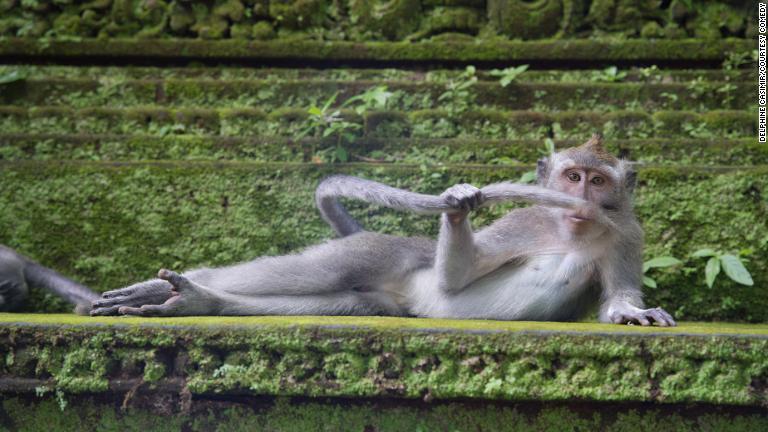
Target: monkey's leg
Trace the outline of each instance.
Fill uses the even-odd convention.
[[[431,265],[434,249],[434,242],[428,239],[400,237],[365,232],[313,246],[298,254],[274,257],[263,257],[250,262],[222,268],[192,270],[184,274],[190,281],[213,293],[229,306],[246,302],[250,297],[259,297],[259,307],[264,307],[270,296],[278,298],[308,296],[326,296],[330,299],[338,293],[353,293],[357,299],[373,296],[369,292],[387,284],[396,284],[412,271]],[[94,303],[93,315],[113,315],[118,313],[121,307],[136,308],[143,305],[158,305],[172,298],[171,288],[168,282],[161,280],[153,280],[106,293],[103,298]],[[217,313],[214,308],[207,311],[202,306],[197,308],[207,314]],[[329,307],[329,314],[335,309]]]
[[[158,276],[172,285],[171,296],[161,304],[145,304],[138,307],[130,306],[119,306],[118,313],[126,315],[151,316],[218,315],[389,315],[403,315],[403,310],[383,292],[362,292],[346,291],[315,295],[255,296],[234,295],[226,292],[215,292],[194,282],[187,278],[169,270],[161,270]]]

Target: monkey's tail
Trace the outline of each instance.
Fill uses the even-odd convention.
[[[436,196],[416,193],[395,188],[378,182],[345,175],[334,175],[323,180],[318,187],[315,194],[316,203],[322,217],[334,230],[339,236],[343,237],[363,230],[362,226],[353,218],[339,201],[339,197],[350,198],[395,209],[427,214],[439,213],[450,209],[442,198]]]
[[[410,211],[419,214],[436,214],[457,211],[439,196],[416,193],[392,187],[378,182],[345,175],[335,175],[322,180],[315,193],[316,203],[322,217],[335,231],[341,237],[364,230],[361,226],[338,201],[339,197],[356,199],[398,210]],[[503,182],[486,186],[481,189],[485,197],[484,206],[505,202],[525,202],[552,207],[573,208],[588,205],[587,201],[567,194],[538,186]],[[610,228],[616,228],[614,223],[601,210],[595,215],[599,222]]]
[[[84,285],[74,281],[49,268],[43,266],[28,259],[24,271],[25,279],[30,286],[45,289],[59,296],[65,300],[75,305],[75,312],[82,315],[88,314],[91,308],[91,303],[101,297],[95,292]]]

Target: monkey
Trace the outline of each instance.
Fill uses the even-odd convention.
[[[0,245],[0,312],[13,311],[21,307],[28,295],[30,286],[47,289],[57,294],[66,300],[75,305],[75,313],[86,314],[90,311],[92,302],[99,299],[100,295],[87,287],[72,280],[23,256],[10,248]]]
[[[661,308],[644,309],[641,291],[643,232],[631,204],[637,176],[629,163],[605,151],[600,133],[594,135],[583,145],[550,154],[537,162],[537,185],[529,185],[501,182],[480,189],[468,184],[454,185],[438,196],[415,193],[360,178],[338,175],[322,180],[316,191],[316,203],[321,215],[339,237],[289,255],[264,257],[226,267],[194,269],[181,274],[162,268],[157,278],[104,293],[91,304],[90,315],[178,316],[183,315],[385,315],[441,318],[552,321],[579,320],[597,305],[599,321],[605,323],[676,326],[674,318]],[[440,215],[439,238],[401,237],[365,231],[340,203],[339,198],[350,198],[417,214]],[[487,227],[474,232],[468,216],[479,207],[506,201],[528,202],[531,206],[514,209]]]

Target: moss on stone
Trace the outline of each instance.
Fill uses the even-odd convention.
[[[487,12],[490,26],[499,33],[511,38],[532,39],[537,39],[554,36],[561,28],[561,22],[564,16],[564,2],[558,1],[550,1],[528,2],[501,0],[489,0],[487,4]]]
[[[751,383],[764,379],[763,352],[767,347],[765,326],[686,324],[674,329],[633,328],[616,325],[434,320],[363,317],[194,317],[169,319],[101,318],[0,314],[0,338],[6,363],[0,366],[0,375],[29,380],[25,392],[45,383],[67,393],[105,392],[108,385],[143,380],[170,386],[173,379],[181,379],[194,394],[253,394],[323,396],[388,396],[441,399],[462,397],[475,399],[556,401],[575,398],[587,401],[609,401],[708,402],[758,406],[766,401],[763,390],[754,391]],[[145,360],[137,367],[110,368],[115,359],[140,358],[142,352]],[[35,352],[37,356],[27,356],[28,369],[13,369],[8,359],[22,358],[24,350]],[[696,368],[690,365],[703,360],[717,367]]]
[[[119,56],[150,58],[251,59],[301,59],[305,61],[330,60],[389,62],[488,62],[511,61],[517,63],[555,59],[559,61],[588,59],[599,62],[640,61],[649,63],[680,62],[722,62],[729,52],[743,52],[753,49],[750,41],[736,39],[708,42],[695,40],[665,41],[628,40],[619,42],[570,40],[517,42],[501,41],[491,43],[457,42],[421,42],[417,43],[383,42],[354,43],[348,42],[318,42],[301,40],[261,42],[238,40],[214,41],[199,41],[186,39],[141,41],[126,39],[97,40],[85,38],[78,41],[53,40],[44,42],[20,38],[7,38],[0,46],[0,56],[13,56],[24,59],[30,59],[55,53],[58,58],[69,58],[85,56],[92,58],[108,58]]]
[[[536,431],[548,432],[582,430],[635,430],[651,427],[662,430],[688,431],[703,430],[749,432],[766,429],[768,423],[759,411],[732,410],[727,407],[697,406],[677,406],[670,408],[658,405],[580,404],[562,405],[527,403],[481,405],[458,401],[444,403],[438,402],[427,404],[389,400],[354,401],[347,399],[328,399],[302,400],[287,398],[255,398],[244,403],[224,400],[195,400],[183,415],[171,414],[181,410],[179,401],[166,399],[163,410],[132,402],[127,410],[118,411],[115,407],[118,403],[90,397],[67,396],[67,407],[62,412],[59,402],[51,395],[37,401],[15,396],[4,400],[0,409],[5,414],[4,425],[13,430],[43,430],[56,423],[58,431],[78,431],[85,425],[98,432],[121,430],[194,431],[244,431],[263,430],[287,432],[327,431],[332,430],[396,432],[407,430],[419,430]]]
[[[220,137],[177,134],[162,136],[95,134],[23,134],[7,133],[0,135],[0,159],[11,161],[64,159],[75,160],[195,160],[203,159],[242,160],[261,162],[310,162],[317,152],[337,146],[334,138],[306,138],[299,140],[286,137]],[[403,114],[382,113],[366,117],[366,135],[348,143],[345,147],[359,157],[401,163],[466,163],[500,165],[518,162],[532,164],[540,155],[542,141],[537,139],[517,140],[402,138],[410,133]],[[639,163],[690,165],[735,165],[768,164],[768,149],[751,138],[722,140],[712,139],[658,139],[609,139],[606,146],[614,153]],[[555,140],[558,149],[580,144],[583,140]]]
[[[673,138],[726,136],[733,137],[746,137],[755,135],[757,118],[747,111],[714,111],[703,114],[689,111],[658,111],[651,114],[633,110],[604,113],[593,111],[562,111],[556,112],[506,111],[490,109],[462,112],[460,116],[449,110],[420,110],[407,113],[410,122],[399,130],[408,130],[414,138],[434,137],[439,138],[465,137],[517,139],[539,137],[551,131],[558,139],[581,137],[595,130],[603,130],[611,138],[644,138],[660,134]],[[266,136],[295,136],[307,126],[302,121],[308,117],[306,109],[289,107],[274,110],[266,116],[262,110],[253,108],[229,109],[184,108],[172,109],[157,107],[135,108],[91,108],[76,110],[64,107],[34,107],[27,109],[12,106],[0,108],[0,124],[6,132],[78,133],[99,134],[112,130],[155,135],[166,135],[171,127],[183,131],[190,130],[198,134],[208,135],[235,136],[244,134]],[[365,117],[351,110],[341,110],[346,121],[363,125]],[[184,91],[195,92],[194,88],[186,87]],[[383,113],[370,113],[379,117]]]
[[[245,80],[231,79],[219,81],[208,79],[121,80],[113,82],[103,79],[99,80],[69,79],[30,79],[11,86],[0,94],[2,103],[26,106],[42,105],[111,106],[127,107],[156,104],[178,106],[219,107],[245,106],[257,104],[261,109],[273,109],[287,106],[307,107],[318,100],[327,100],[337,92],[338,105],[376,86],[385,85],[389,91],[402,93],[387,104],[389,109],[407,111],[417,108],[433,108],[442,104],[437,100],[446,90],[446,83],[428,82],[365,80],[346,81],[338,80]],[[491,108],[535,109],[540,111],[561,110],[628,109],[685,109],[699,111],[707,109],[738,109],[749,105],[754,88],[753,83],[701,82],[692,92],[690,84],[676,83],[591,83],[577,82],[543,83],[517,82],[503,89],[497,82],[479,82],[471,88],[475,105]],[[720,90],[729,89],[727,94]]]

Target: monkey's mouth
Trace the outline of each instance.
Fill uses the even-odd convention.
[[[566,217],[571,221],[579,223],[591,221],[593,219],[577,214],[567,214]]]

